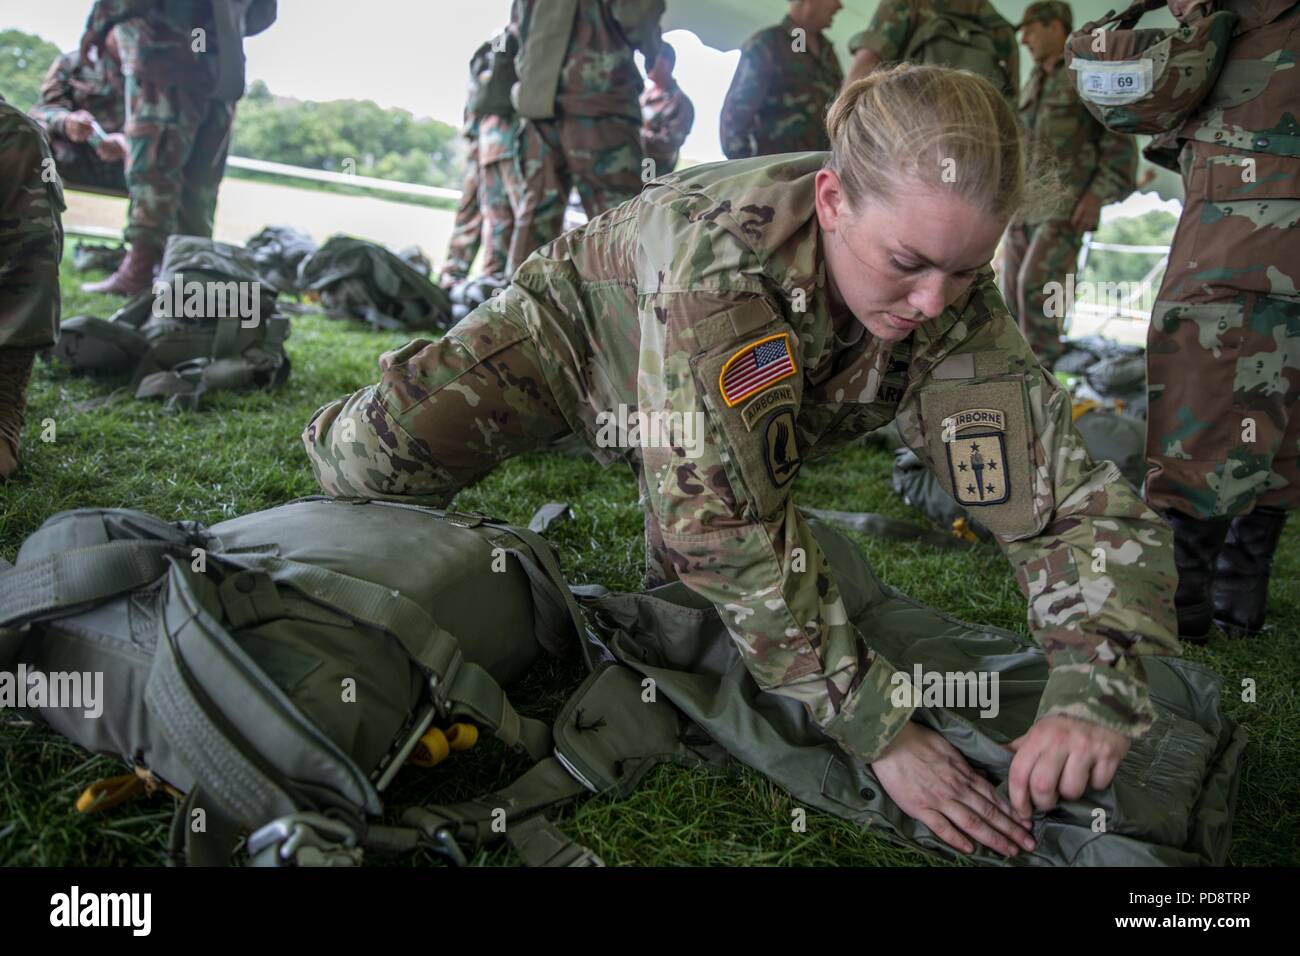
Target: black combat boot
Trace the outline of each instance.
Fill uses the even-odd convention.
[[[1173,510],[1165,513],[1174,531],[1175,561],[1179,577],[1175,598],[1175,605],[1180,639],[1198,644],[1206,642],[1212,625],[1213,609],[1213,590],[1216,562],[1231,523],[1229,518],[1198,519]]]
[[[0,347],[0,480],[9,479],[17,469],[20,441],[25,419],[28,385],[32,372],[36,350],[29,348]]]
[[[1267,604],[1268,586],[1272,562],[1289,512],[1278,508],[1256,507],[1251,513],[1233,520],[1217,562],[1213,590],[1214,622],[1230,637],[1250,637],[1263,630]]]

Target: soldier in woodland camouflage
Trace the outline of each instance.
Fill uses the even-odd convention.
[[[479,155],[480,167],[479,204],[483,214],[484,257],[480,271],[483,276],[504,277],[508,274],[509,254],[516,235],[515,200],[522,201],[523,185],[518,178],[516,164],[519,149],[520,121],[515,115],[489,115],[482,117],[479,132]]]
[[[633,56],[640,49],[650,69],[661,44],[659,24],[665,0],[514,0],[509,31],[519,47],[515,62],[518,80],[512,97],[521,122],[514,178],[521,192],[514,202],[515,225],[508,266],[511,273],[537,248],[560,235],[570,192],[575,186],[590,218],[635,195],[643,184],[639,97],[643,84]]]
[[[853,60],[846,84],[865,76],[882,63],[908,62],[973,70],[1000,88],[1014,109],[1017,104],[1020,78],[1015,29],[987,0],[881,0],[868,28],[851,38],[849,47]]]
[[[110,31],[101,58],[92,63],[83,62],[78,51],[62,54],[51,65],[43,82],[39,101],[28,113],[45,127],[61,176],[66,186],[121,192],[126,190],[124,165],[129,145],[122,131],[125,123],[125,87],[114,33]],[[98,143],[93,142],[95,123],[108,136]]]
[[[1213,618],[1230,636],[1254,635],[1264,626],[1271,562],[1287,517],[1300,503],[1300,194],[1300,7],[1295,0],[1226,0],[1219,7],[1239,15],[1219,80],[1197,111],[1164,141],[1176,143],[1187,197],[1152,316],[1148,341],[1149,394],[1147,501],[1167,514],[1174,528],[1180,579],[1177,597],[1180,631],[1186,639],[1205,640]],[[1170,10],[1189,19],[1214,5],[1171,0]]]
[[[223,175],[236,102],[244,93],[243,37],[265,30],[275,19],[278,0],[95,0],[79,49],[84,60],[103,49],[109,30],[115,33],[126,78],[127,122],[125,130],[130,149],[127,176],[130,204],[125,235],[131,249],[115,273],[103,282],[86,285],[86,291],[132,296],[150,286],[169,236],[176,233],[211,238],[219,185]]]
[[[484,276],[504,276],[513,232],[514,219],[507,179],[517,153],[518,122],[507,102],[497,103],[486,88],[491,84],[494,47],[499,35],[477,49],[470,65],[470,94],[466,109],[465,134],[468,144],[461,202],[456,216],[446,262],[441,273],[439,284],[446,288],[466,278],[482,244],[486,243],[481,271]]]
[[[1141,655],[1177,653],[1171,595],[1174,577],[1168,527],[1141,501],[1111,462],[1093,462],[1072,426],[1070,398],[1037,363],[1002,301],[987,264],[1024,185],[1015,116],[992,84],[966,74],[931,67],[878,71],[846,93],[830,112],[831,155],[807,153],[706,165],[666,176],[638,196],[541,249],[513,276],[511,285],[435,342],[421,338],[380,358],[381,381],[319,409],[303,432],[304,447],[326,493],[442,505],[508,458],[576,432],[602,464],[626,459],[639,477],[646,523],[648,582],[678,579],[716,605],[760,687],[800,701],[834,740],[871,767],[896,803],[967,853],[975,839],[1006,854],[1029,848],[1030,797],[1041,808],[1108,784],[1130,741],[1153,725]],[[1013,743],[1010,805],[916,723],[894,692],[905,679],[850,625],[832,573],[790,490],[803,462],[835,450],[891,420],[944,485],[998,536],[1029,602],[1029,623],[1054,668],[1033,729]],[[620,409],[646,418],[638,437],[613,435],[609,418]],[[956,156],[968,179],[940,183],[938,155]],[[916,140],[932,144],[923,156],[907,152]]]
[[[730,159],[830,148],[825,127],[825,114],[843,82],[843,71],[831,40],[824,33],[842,6],[837,0],[790,0],[789,15],[779,24],[755,34],[746,42],[721,113],[722,152]]]
[[[0,99],[0,480],[10,477],[17,467],[28,385],[36,352],[57,343],[60,314],[59,266],[63,245],[61,214],[64,208],[62,188],[51,151],[39,124]]]
[[[1071,9],[1060,0],[1046,0],[1029,5],[1021,25],[1025,44],[1036,64],[1021,97],[1020,114],[1026,137],[1028,163],[1053,169],[1059,176],[1063,193],[1059,204],[1015,219],[1009,227],[1001,268],[1001,286],[1005,299],[1040,362],[1050,368],[1063,353],[1061,295],[1050,295],[1051,282],[1064,289],[1068,275],[1075,271],[1084,232],[1096,230],[1102,205],[1123,200],[1134,189],[1138,157],[1134,137],[1108,131],[1079,100],[1074,73],[1064,65],[1064,47],[1071,28]]]
[[[466,278],[477,255],[482,237],[484,219],[480,203],[481,173],[479,154],[479,130],[481,119],[478,115],[466,111],[463,132],[466,143],[465,169],[461,189],[461,199],[455,215],[447,256],[439,276],[439,284],[446,288]]]
[[[648,74],[650,82],[641,97],[642,121],[641,140],[645,156],[654,161],[653,175],[657,176],[674,170],[679,159],[681,147],[690,132],[694,122],[694,107],[690,99],[680,87],[673,76],[676,54],[672,46],[664,42],[660,55]]]

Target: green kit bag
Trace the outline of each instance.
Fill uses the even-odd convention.
[[[515,712],[501,687],[525,674],[544,650],[559,654],[575,648],[577,610],[550,547],[535,533],[483,517],[396,503],[310,498],[206,527],[194,522],[168,523],[135,510],[83,509],[54,515],[23,543],[14,566],[0,571],[0,670],[49,675],[103,675],[99,712],[34,700],[21,709],[92,752],[119,755],[138,778],[186,794],[173,827],[172,856],[198,864],[227,862],[242,830],[255,863],[354,864],[364,849],[403,850],[421,845],[420,831],[374,825],[381,793],[414,750],[452,737],[463,721],[540,760],[552,751],[549,727]],[[435,832],[432,848],[463,863],[459,850]],[[205,815],[206,833],[187,826],[196,809]]]
[[[277,289],[262,282],[253,257],[242,248],[199,237],[170,236],[156,283],[105,320],[85,315],[64,320],[60,340],[49,355],[75,371],[95,375],[130,375],[129,387],[136,398],[163,398],[168,408],[197,408],[208,391],[277,387],[287,379],[291,364],[283,346],[290,333],[289,319],[277,310]]]

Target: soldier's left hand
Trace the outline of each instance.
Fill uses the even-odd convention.
[[[1078,799],[1090,787],[1100,790],[1110,785],[1119,764],[1131,746],[1131,740],[1119,733],[1092,723],[1061,716],[1049,716],[1038,720],[1028,732],[1007,745],[1015,753],[1009,774],[1009,793],[1012,805],[1019,814],[1028,815],[1032,805],[1042,812],[1052,809],[1062,799]]]
[[[123,161],[129,153],[129,142],[123,133],[113,133],[106,137],[95,150],[99,158],[107,162],[116,162]]]
[[[96,61],[101,57],[103,40],[94,31],[87,29],[81,38],[79,46],[79,54],[82,61],[86,63]],[[90,56],[93,51],[94,57]]]
[[[1098,198],[1090,192],[1085,192],[1076,206],[1072,216],[1071,223],[1074,229],[1081,232],[1095,231],[1099,224],[1100,212],[1102,204]]]

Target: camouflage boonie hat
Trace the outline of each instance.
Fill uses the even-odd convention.
[[[1138,0],[1125,11],[1088,24],[1070,36],[1065,51],[1067,65],[1075,72],[1079,96],[1090,113],[1111,131],[1129,134],[1155,134],[1178,129],[1213,89],[1225,60],[1237,16],[1229,11],[1219,11],[1173,29],[1133,29],[1138,20],[1152,5],[1152,0]],[[1117,25],[1110,30],[1100,29],[1113,21]]]
[[[1050,23],[1059,19],[1064,23],[1068,31],[1072,26],[1072,11],[1069,5],[1061,0],[1039,0],[1026,8],[1023,18],[1013,29],[1019,30],[1029,23],[1035,21]]]

